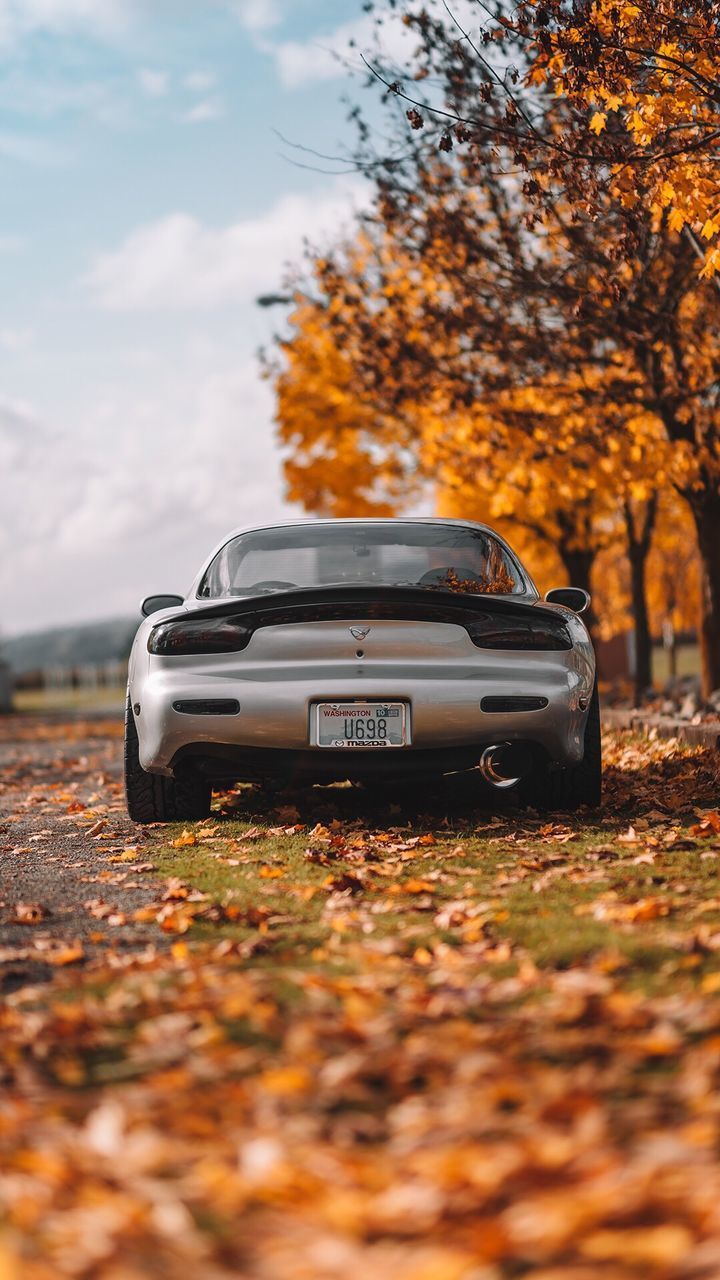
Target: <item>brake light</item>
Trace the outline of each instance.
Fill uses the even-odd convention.
[[[148,641],[148,652],[158,655],[193,655],[237,652],[246,648],[252,635],[252,627],[223,618],[213,619],[184,619],[161,623],[151,631]]]
[[[464,625],[473,643],[480,648],[510,650],[541,651],[566,651],[572,649],[572,639],[563,621],[543,617],[523,618],[499,615],[479,616]]]

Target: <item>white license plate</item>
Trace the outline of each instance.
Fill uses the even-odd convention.
[[[315,708],[315,738],[317,746],[336,749],[356,749],[401,747],[407,745],[407,728],[406,705],[402,703],[370,702],[317,704]]]

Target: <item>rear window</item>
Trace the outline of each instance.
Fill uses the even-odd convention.
[[[517,564],[498,540],[484,530],[452,525],[400,522],[389,523],[307,524],[259,530],[240,535],[227,543],[216,556],[204,576],[198,595],[208,598],[265,594],[318,586],[351,585],[409,586],[474,594],[518,594],[528,590]]]

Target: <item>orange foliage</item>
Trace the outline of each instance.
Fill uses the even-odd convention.
[[[562,139],[586,151],[594,134],[597,161],[610,168],[612,189],[626,208],[648,207],[657,223],[665,220],[672,233],[692,228],[701,259],[700,243],[711,245],[700,274],[709,277],[720,269],[720,181],[717,170],[717,139],[720,128],[720,108],[717,91],[720,56],[720,8],[715,0],[694,0],[680,5],[677,0],[653,0],[653,4],[636,4],[628,0],[596,0],[579,11],[552,0],[529,0],[515,13],[516,30],[528,22],[539,49],[528,79],[538,84],[547,79],[558,97],[566,96],[585,120],[585,146],[578,128]]]

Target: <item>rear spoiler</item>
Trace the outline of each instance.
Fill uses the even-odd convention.
[[[222,598],[202,608],[178,611],[177,619],[191,617],[198,620],[219,617],[246,618],[258,626],[281,625],[292,622],[355,619],[383,619],[454,622],[460,624],[491,613],[497,616],[538,617],[557,619],[564,611],[535,601],[519,600],[490,593],[463,593],[433,588],[380,586],[343,586],[303,588],[254,597]]]

